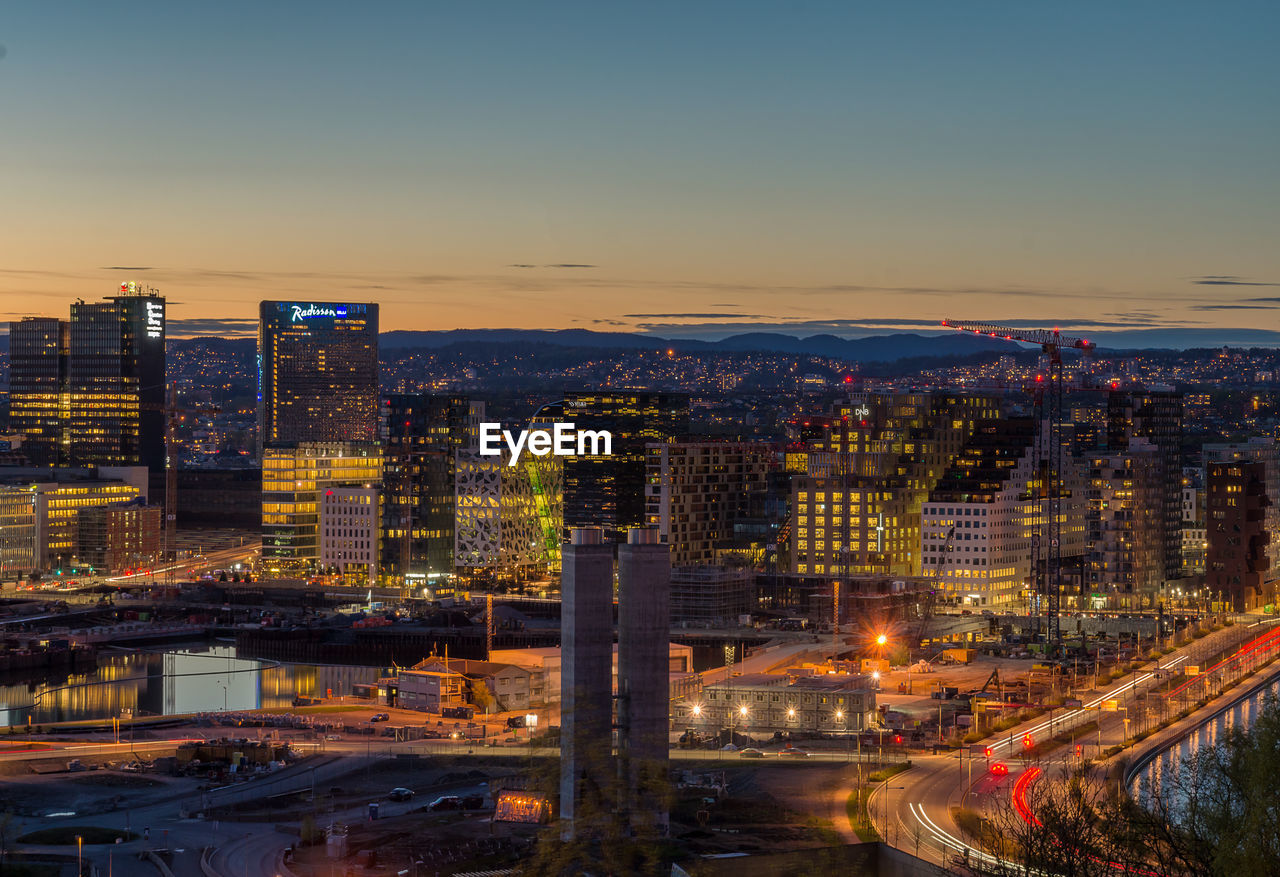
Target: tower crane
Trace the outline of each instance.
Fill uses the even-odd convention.
[[[1033,536],[1033,570],[1037,593],[1047,604],[1048,627],[1046,645],[1056,653],[1061,646],[1060,610],[1062,588],[1061,575],[1061,501],[1064,490],[1062,482],[1064,409],[1063,402],[1063,370],[1062,349],[1076,349],[1087,357],[1097,345],[1085,339],[1062,335],[1058,329],[1017,329],[991,324],[958,320],[942,320],[942,326],[979,335],[1039,345],[1048,362],[1048,387],[1038,382],[1034,404],[1040,413],[1039,422],[1048,424],[1047,435],[1043,435],[1038,452],[1039,491],[1033,494],[1042,501],[1039,532]]]
[[[933,580],[920,613],[921,619],[916,638],[917,645],[922,645],[928,631],[930,623],[934,613],[938,592],[941,586],[942,572],[952,548],[955,535],[955,528],[954,523],[948,530],[941,546],[934,568]]]

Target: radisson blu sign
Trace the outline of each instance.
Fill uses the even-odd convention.
[[[331,319],[347,317],[347,306],[341,305],[292,304],[290,308],[290,321],[296,323],[311,319],[324,318]]]

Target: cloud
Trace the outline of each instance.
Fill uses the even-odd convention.
[[[513,268],[520,268],[529,269],[537,267],[536,265],[523,263],[514,263],[507,266]]]
[[[543,267],[554,268],[561,268],[584,269],[596,268],[597,265],[577,263],[559,263],[546,265]]]
[[[1204,275],[1191,281],[1194,285],[1224,286],[1259,287],[1280,287],[1280,282],[1249,281],[1233,275]]]
[[[770,315],[735,313],[658,313],[654,314],[624,314],[623,317],[629,319],[715,319],[729,317],[744,319],[779,319]]]
[[[1191,310],[1200,311],[1252,310],[1269,310],[1276,309],[1278,305],[1256,304],[1215,304],[1211,305],[1202,305],[1192,306]]]
[[[120,271],[146,271],[153,270],[153,268],[149,266],[106,266],[99,269],[99,270]]]
[[[246,318],[190,318],[192,319],[169,319],[166,329],[166,334],[172,337],[190,337],[211,335],[229,337],[251,337],[257,335],[258,320]]]

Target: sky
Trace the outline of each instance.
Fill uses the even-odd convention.
[[[0,321],[31,314],[65,315],[71,299],[107,296],[128,279],[158,288],[170,301],[171,333],[251,333],[259,299],[379,301],[383,328],[582,328],[710,338],[757,329],[853,336],[934,325],[946,317],[1102,333],[1171,328],[1209,339],[1276,329],[1280,295],[1280,5],[1272,2],[751,2],[562,2],[166,3],[0,3]]]

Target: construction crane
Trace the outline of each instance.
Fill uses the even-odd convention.
[[[1038,423],[1047,424],[1047,430],[1041,429],[1041,440],[1037,449],[1039,488],[1033,495],[1041,501],[1040,527],[1032,540],[1035,591],[1047,608],[1048,627],[1046,641],[1047,648],[1056,654],[1061,646],[1060,612],[1062,591],[1061,574],[1061,501],[1064,491],[1062,480],[1064,408],[1063,401],[1063,349],[1075,349],[1087,357],[1097,345],[1085,339],[1062,335],[1057,328],[1050,330],[1025,330],[984,323],[958,320],[942,320],[942,326],[979,335],[1039,345],[1048,363],[1048,383],[1037,377],[1035,400]]]
[[[929,624],[933,614],[943,569],[947,557],[952,549],[952,545],[955,534],[955,527],[953,524],[948,530],[935,564],[932,586],[925,598],[925,602],[921,612],[921,620],[915,642],[922,645],[928,630]]]

